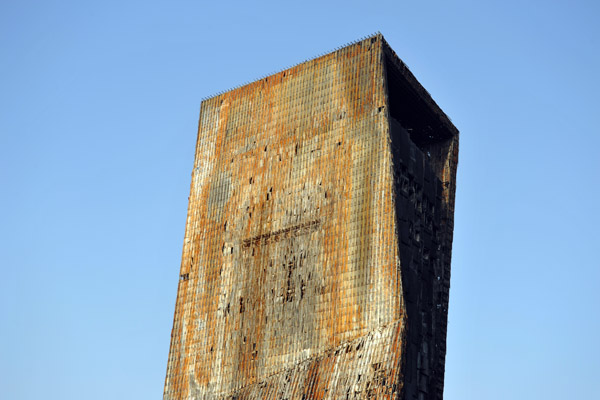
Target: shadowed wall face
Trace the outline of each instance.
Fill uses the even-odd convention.
[[[394,162],[386,90],[386,70],[383,38],[379,35],[256,82],[206,100],[202,104],[178,292],[164,395],[165,399],[236,398],[356,398],[402,394],[406,321],[399,250],[397,209]]]

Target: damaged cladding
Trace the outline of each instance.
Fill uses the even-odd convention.
[[[458,143],[458,131],[379,34],[202,102],[178,290],[163,399],[441,399],[443,395],[444,366]]]

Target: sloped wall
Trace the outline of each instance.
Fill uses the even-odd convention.
[[[243,87],[206,100],[202,104],[179,285],[165,388],[165,399],[236,398],[266,398],[267,393],[290,393],[290,398],[339,398],[341,392],[361,398],[383,392],[395,397],[401,390],[400,367],[402,347],[403,312],[392,176],[392,166],[384,84],[382,39],[379,35]],[[291,383],[313,387],[285,389]],[[379,388],[374,391],[376,375]]]

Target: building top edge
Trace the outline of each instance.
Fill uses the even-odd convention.
[[[345,44],[325,53],[321,53],[315,56],[287,67],[254,80],[237,85],[230,88],[202,98],[201,103],[217,98],[221,96],[271,78],[279,74],[284,73],[300,66],[330,55],[361,43],[377,38],[382,44],[384,51],[399,70],[406,81],[439,119],[440,121],[453,136],[458,136],[459,132],[451,120],[435,101],[431,95],[421,84],[407,66],[391,47],[385,39],[383,35],[379,32],[366,36]]]
[[[387,42],[382,35],[381,39],[384,50],[395,66],[399,70],[403,77],[416,93],[427,105],[430,110],[438,117],[440,121],[448,130],[453,136],[458,136],[459,131],[444,111],[440,108],[431,95],[417,79],[407,66]]]
[[[202,98],[201,102],[204,102],[222,95],[236,90],[256,83],[292,69],[304,64],[311,62],[339,51],[355,45],[364,41],[370,40],[374,38],[378,38],[383,39],[383,35],[379,32],[366,36],[337,47],[333,50],[322,53],[310,58],[308,58],[302,61],[271,73],[260,77],[260,78],[237,85],[230,88]]]

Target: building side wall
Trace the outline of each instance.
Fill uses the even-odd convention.
[[[442,400],[443,393],[450,280],[450,273],[459,135],[457,130],[404,64],[384,41],[384,47],[389,113],[390,135],[393,160],[394,192],[404,304],[405,325],[402,363],[403,389],[401,398],[407,400]]]
[[[339,398],[340,390],[361,399],[372,385],[388,395],[400,392],[404,321],[394,197],[394,188],[382,56],[382,38],[377,36],[211,99],[202,103],[173,329],[165,386],[164,399],[232,398],[238,395],[249,398],[266,398],[266,393],[291,392],[290,398],[301,398],[312,390],[311,398]]]
[[[392,149],[394,164],[395,198],[401,267],[401,273],[407,325],[403,364],[403,398],[407,400],[428,399],[441,399],[441,393],[437,394],[437,384],[444,371],[443,358],[440,366],[437,361],[446,354],[441,347],[445,339],[445,324],[442,338],[441,319],[446,318],[447,306],[447,298],[442,297],[448,288],[444,272],[449,259],[444,248],[446,234],[443,227],[444,205],[444,191],[442,183],[428,162],[427,157],[410,139],[408,132],[392,120]]]

